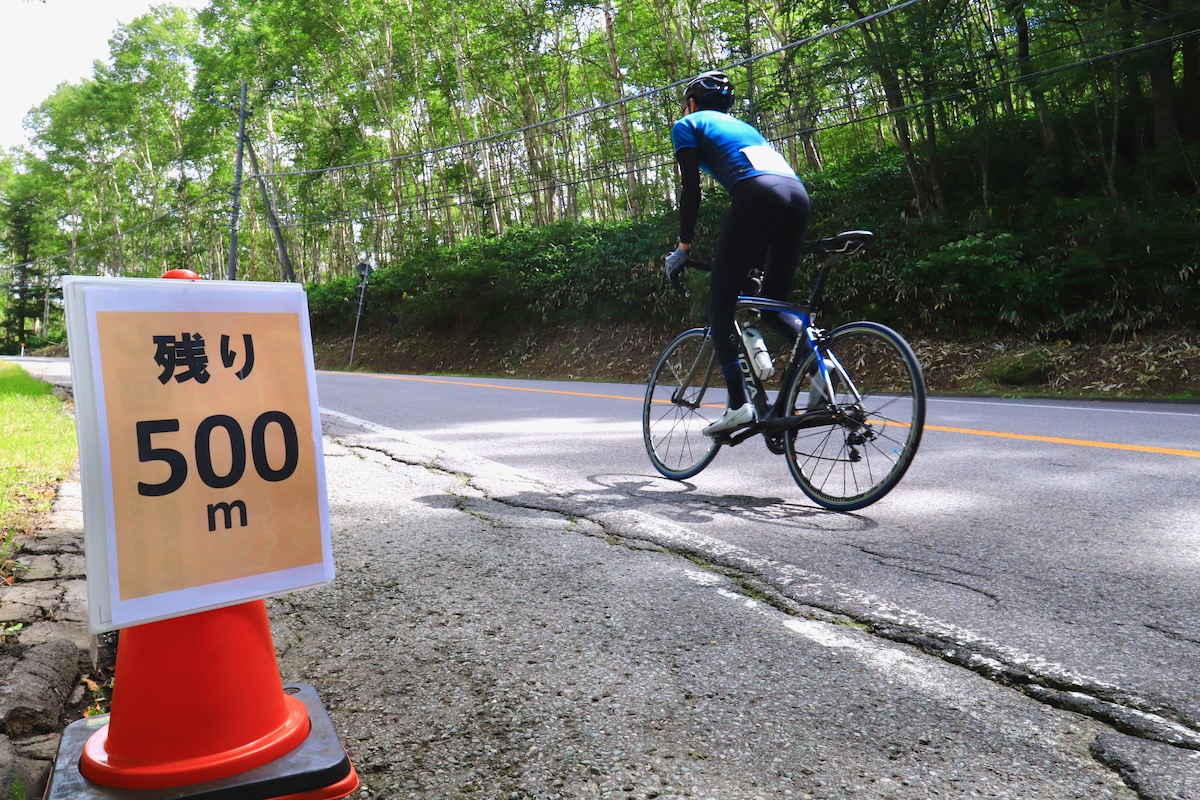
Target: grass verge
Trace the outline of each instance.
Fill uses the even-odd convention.
[[[0,580],[11,582],[17,566],[14,557],[20,546],[20,537],[34,531],[38,517],[50,510],[57,486],[69,473],[78,457],[73,419],[51,385],[30,377],[18,364],[0,361]]]

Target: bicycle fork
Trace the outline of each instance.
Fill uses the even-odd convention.
[[[679,380],[679,384],[672,393],[671,402],[676,405],[681,405],[694,410],[702,405],[704,396],[709,387],[709,377],[712,373],[712,369],[715,352],[711,340],[711,332],[706,332],[704,343],[686,374]],[[684,399],[688,391],[692,389],[697,375],[703,375],[704,379],[697,392],[694,401]]]
[[[698,409],[711,384],[709,379],[714,373],[716,352],[711,339],[711,329],[708,329],[703,345],[688,370],[679,381],[679,385],[672,393],[671,399],[672,403]],[[750,367],[749,356],[742,341],[740,326],[735,321],[735,330],[739,344],[738,355],[738,362],[749,396],[750,402],[754,403],[760,418],[764,417],[767,409],[765,386]],[[684,399],[693,388],[697,388],[694,400]],[[705,378],[698,388],[695,382],[699,374]]]

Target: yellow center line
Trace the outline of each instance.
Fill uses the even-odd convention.
[[[641,402],[644,398],[618,395],[572,391],[530,387],[510,386],[484,383],[462,380],[441,379],[418,376],[395,375],[374,373],[352,373],[358,375],[395,380],[440,384],[502,390],[603,399],[628,400]],[[346,375],[347,373],[332,371],[319,371],[323,374],[336,375]]]
[[[991,437],[1099,448],[1200,458],[1200,451],[1098,441],[1036,435],[1000,432],[926,424],[924,431],[937,431]]]
[[[926,424],[924,430],[980,436],[1138,452],[1200,458],[1200,450],[1181,449],[1046,436],[992,431]],[[545,394],[642,402],[642,397],[530,387],[510,386],[471,381],[373,373],[352,373],[359,375],[397,380]],[[347,373],[332,371],[320,371],[324,374],[335,375],[346,375]]]

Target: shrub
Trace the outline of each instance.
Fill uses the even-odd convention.
[[[1043,385],[1049,382],[1053,374],[1053,363],[1044,353],[1036,350],[1021,354],[1007,354],[996,357],[983,366],[982,373],[985,379],[995,384],[1006,386],[1021,387]]]
[[[1036,312],[1044,310],[1037,297],[1038,281],[1024,261],[1021,249],[1015,236],[1005,233],[996,235],[974,234],[946,244],[916,262],[909,278],[914,288],[927,287],[933,303],[924,309],[933,328],[941,327],[939,317],[948,321],[947,327],[968,326],[990,328],[999,320],[1016,326],[1021,324],[1030,309]]]
[[[913,216],[909,178],[897,150],[887,149],[848,161],[808,180],[814,211],[809,237],[813,239],[852,227],[872,228],[879,238],[866,254],[848,261],[831,276],[822,323],[829,327],[847,319],[870,318],[895,326],[906,335],[962,336],[1019,332],[1030,336],[1122,337],[1153,326],[1192,326],[1200,315],[1200,237],[1194,201],[1186,196],[1108,197],[1071,197],[1030,191],[1022,177],[1008,174],[995,182],[995,191],[1013,194],[1001,214],[969,205]],[[640,219],[603,223],[560,222],[541,228],[519,228],[446,246],[428,245],[379,268],[370,279],[363,323],[390,331],[455,325],[466,329],[529,327],[575,320],[599,323],[628,319],[699,323],[705,318],[706,277],[692,273],[690,301],[679,300],[662,278],[662,256],[675,246],[678,212],[670,211]],[[314,328],[350,331],[357,276],[307,287]],[[727,202],[723,192],[713,189],[703,200],[694,248],[698,259],[710,260]],[[801,299],[813,279],[814,258],[802,264],[792,299]],[[958,200],[965,204],[972,190],[969,179],[959,176]],[[954,156],[964,170],[972,151],[961,142]]]

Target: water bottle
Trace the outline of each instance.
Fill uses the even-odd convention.
[[[743,338],[755,373],[759,379],[764,381],[772,377],[775,372],[772,359],[767,349],[762,336],[758,329],[753,326],[748,326],[743,331]]]

